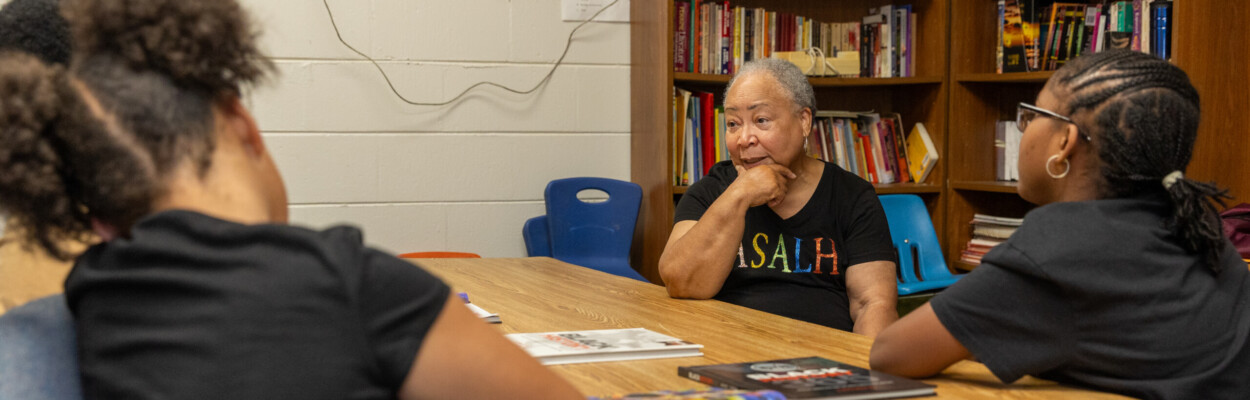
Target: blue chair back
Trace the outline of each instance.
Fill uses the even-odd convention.
[[[642,196],[641,186],[633,183],[604,178],[582,177],[555,180],[549,183],[545,191],[547,229],[551,254],[555,258],[569,263],[639,280],[647,281],[629,265],[629,254]],[[578,198],[578,193],[586,190],[600,190],[608,194],[607,200],[596,202],[586,202]]]
[[[525,222],[523,229],[523,237],[525,242],[527,253],[529,257],[550,257],[552,256],[546,215],[531,218]]]
[[[893,244],[899,253],[898,294],[903,295],[944,288],[957,281],[963,275],[952,275],[947,268],[942,254],[935,230],[926,208],[919,196],[908,194],[900,195],[884,195],[878,196],[887,218]]]
[[[72,318],[63,295],[53,295],[33,301],[12,310],[0,317],[0,399],[26,399],[81,400],[82,396],[77,361],[76,337]]]

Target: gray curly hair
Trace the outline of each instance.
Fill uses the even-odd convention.
[[[746,62],[731,79],[725,89],[724,98],[728,97],[729,92],[738,78],[757,73],[767,73],[777,80],[795,107],[795,112],[799,112],[804,108],[809,108],[814,115],[817,110],[814,91],[807,78],[797,66],[789,61],[772,58],[765,58]]]

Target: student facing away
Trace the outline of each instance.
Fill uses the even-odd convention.
[[[1216,186],[1184,178],[1199,124],[1199,97],[1184,71],[1154,56],[1125,50],[1113,50],[1077,58],[1055,72],[1037,97],[1036,105],[1020,104],[1017,121],[1024,132],[1019,160],[1021,197],[1041,206],[1027,214],[1022,225],[1006,242],[987,253],[980,267],[912,313],[885,329],[872,346],[871,368],[911,377],[931,376],[962,359],[974,357],[1006,383],[1027,375],[1138,397],[1154,399],[1245,399],[1250,393],[1250,273],[1221,231],[1214,204],[1224,195]]]
[[[235,1],[131,0],[66,0],[62,7],[74,36],[75,52],[69,68],[49,65],[32,56],[18,53],[0,54],[0,209],[16,219],[29,239],[60,255],[62,242],[95,233],[105,240],[79,256],[66,283],[66,299],[74,315],[84,396],[88,398],[178,399],[183,398],[285,399],[581,398],[576,391],[462,306],[439,279],[408,263],[362,246],[360,232],[349,227],[315,231],[286,226],[287,208],[284,186],[253,119],[240,100],[240,89],[261,79],[272,67],[259,53],[247,15]]]

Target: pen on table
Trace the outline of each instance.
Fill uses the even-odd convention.
[[[470,303],[470,301],[467,293],[465,292],[458,292],[457,295],[462,299],[464,303]]]

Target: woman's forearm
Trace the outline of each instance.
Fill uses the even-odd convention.
[[[745,224],[745,215],[750,203],[726,190],[708,209],[698,221],[684,221],[676,224],[659,262],[659,271],[671,297],[684,298],[710,298],[718,292],[731,270],[733,261],[737,255]]]

